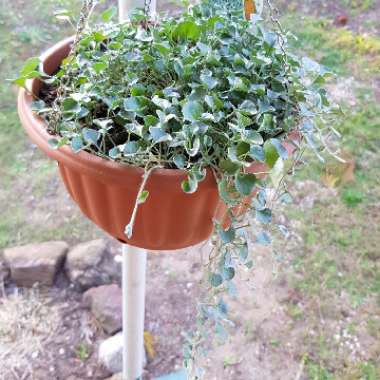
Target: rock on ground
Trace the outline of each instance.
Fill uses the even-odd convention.
[[[115,380],[119,379],[120,374],[118,373],[122,372],[122,364],[123,344],[123,340],[122,331],[104,341],[100,344],[98,354],[100,363],[111,373],[118,374],[113,377],[109,380]],[[146,356],[144,353],[143,365],[145,368],[147,361]]]
[[[105,240],[99,239],[77,245],[70,250],[67,256],[65,267],[66,268],[66,272],[71,282],[81,289],[85,290],[95,286],[109,284],[120,278],[120,265],[115,260]]]
[[[30,287],[37,283],[49,286],[53,285],[54,281],[55,275],[63,262],[68,249],[67,243],[62,241],[50,241],[52,242],[35,243],[17,247],[5,249],[4,252],[4,257],[6,262],[9,266],[11,273],[12,280],[16,283],[17,286],[26,287]]]
[[[180,371],[178,372],[174,372],[170,374],[158,377],[153,379],[154,380],[187,380],[188,378],[187,373],[184,371]]]
[[[4,256],[1,251],[0,254],[0,285],[3,284],[7,284],[8,281],[10,277],[10,269],[4,258]]]
[[[122,377],[122,373],[118,373],[116,374],[111,377],[105,380],[123,380]]]
[[[83,295],[83,302],[86,307],[90,308],[93,314],[107,334],[112,334],[122,329],[122,292],[119,286],[115,284],[111,285],[105,285],[89,289]]]

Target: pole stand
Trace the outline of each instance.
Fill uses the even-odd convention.
[[[131,11],[133,11],[133,9],[139,8],[144,9],[145,5],[145,0],[118,0],[119,8],[119,18],[120,22],[123,22],[127,20]],[[153,16],[156,14],[157,2],[157,0],[151,0],[150,7],[150,15]]]
[[[123,254],[122,275],[122,286],[123,302],[122,306],[123,318],[123,375],[122,380],[142,380],[144,352],[144,334],[145,300],[146,271],[147,255],[147,250],[126,245],[123,245],[122,250]],[[144,8],[145,4],[145,0],[118,0],[119,12],[119,21],[124,22],[128,20],[128,14],[136,8]],[[156,0],[151,0],[150,12],[153,17],[156,10]]]
[[[145,308],[146,262],[147,264],[147,254],[146,250],[126,245],[123,245],[122,249],[123,253],[122,275],[123,313],[123,375],[122,380],[141,380],[143,371],[144,347],[144,330]]]

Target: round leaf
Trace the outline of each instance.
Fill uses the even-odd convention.
[[[257,181],[257,179],[255,175],[250,173],[246,174],[239,174],[236,176],[235,183],[236,188],[240,194],[244,196],[248,196],[251,194],[254,187]]]
[[[266,208],[262,210],[256,210],[256,219],[260,222],[264,224],[268,224],[271,223],[272,219],[272,213],[270,209]]]
[[[201,103],[197,101],[189,101],[183,105],[182,110],[183,115],[184,119],[185,120],[193,122],[197,121],[201,118],[203,111],[203,107]]]
[[[235,269],[232,267],[226,267],[228,268],[224,268],[223,272],[223,276],[226,281],[228,281],[232,280],[235,276]]]
[[[143,191],[142,191],[137,200],[138,204],[142,204],[146,202],[146,201],[149,196],[149,191],[145,190]]]
[[[220,274],[212,273],[209,280],[211,285],[214,287],[218,287],[223,284],[223,278]]]
[[[235,238],[235,229],[232,227],[228,228],[230,229],[225,230],[221,228],[219,232],[219,235],[222,241],[227,244],[232,242]]]

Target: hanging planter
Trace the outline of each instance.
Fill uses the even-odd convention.
[[[48,156],[58,161],[61,176],[69,193],[85,215],[101,228],[120,241],[135,246],[153,250],[172,250],[191,246],[206,240],[214,230],[214,220],[226,229],[250,209],[252,199],[263,187],[260,181],[274,170],[277,162],[288,158],[299,143],[301,133],[306,132],[310,142],[313,132],[308,122],[308,130],[303,130],[307,111],[311,116],[313,97],[322,95],[305,84],[301,64],[284,54],[284,42],[274,33],[266,33],[259,24],[255,25],[238,15],[226,15],[225,20],[209,6],[202,5],[176,19],[161,20],[159,25],[150,25],[141,13],[130,25],[106,24],[97,30],[86,30],[85,25],[80,28],[72,50],[73,38],[62,41],[46,52],[36,64],[27,64],[17,82],[22,85],[31,77],[31,93],[24,88],[20,90],[18,108],[22,123],[30,137]],[[55,86],[55,100],[49,103],[46,99],[35,101],[47,86]],[[323,73],[314,73],[320,79]]]
[[[188,194],[182,190],[181,184],[187,177],[186,171],[173,169],[157,169],[150,175],[145,188],[149,193],[149,201],[139,207],[132,238],[128,239],[125,233],[125,227],[129,223],[144,172],[143,168],[113,162],[83,151],[76,153],[67,145],[54,150],[49,143],[53,136],[48,133],[46,122],[32,110],[33,96],[24,89],[19,92],[18,109],[22,124],[32,141],[47,155],[57,161],[62,179],[69,193],[85,215],[102,229],[121,242],[152,250],[173,250],[195,245],[209,238],[213,230],[213,222],[215,218],[223,220],[227,207],[220,198],[216,181],[210,169],[205,178],[200,184],[196,192]],[[54,46],[41,56],[43,71],[49,75],[55,73],[70,51],[74,38],[67,38]],[[251,173],[261,173],[268,170],[266,164],[253,162],[247,170]],[[296,133],[291,136],[294,143],[290,141],[284,144],[289,153],[293,153],[300,136]],[[31,93],[38,95],[42,84],[40,80],[34,79],[31,83]],[[241,206],[236,208],[236,213],[243,213],[246,209],[245,203],[250,203],[251,196]]]

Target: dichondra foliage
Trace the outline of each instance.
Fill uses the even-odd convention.
[[[143,14],[136,14],[130,23],[120,24],[106,23],[84,31],[74,53],[64,61],[60,70],[46,81],[52,92],[59,85],[61,77],[65,78],[62,98],[58,99],[59,119],[50,127],[58,136],[56,145],[70,144],[74,152],[85,150],[109,159],[143,167],[158,165],[163,167],[183,169],[189,171],[189,180],[183,184],[184,191],[196,192],[198,182],[204,178],[207,166],[234,180],[241,195],[247,195],[249,178],[245,178],[244,168],[254,161],[260,161],[273,167],[278,158],[287,158],[281,142],[292,130],[300,130],[312,141],[315,128],[314,120],[328,105],[324,90],[319,87],[328,73],[318,65],[289,53],[283,54],[277,33],[265,30],[259,18],[252,22],[244,21],[239,12],[227,14],[219,8],[214,9],[201,4],[176,18],[171,17],[160,19],[158,23],[151,23]],[[38,63],[34,58],[27,62],[18,81],[35,76]],[[49,121],[55,110],[52,105],[37,101],[36,106],[40,114]]]

